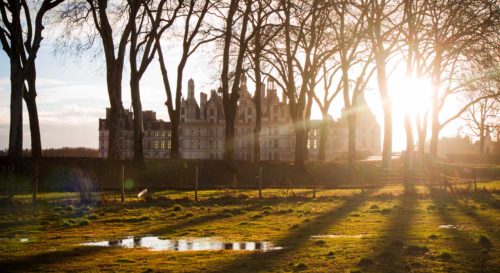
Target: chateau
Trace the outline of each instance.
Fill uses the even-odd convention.
[[[187,98],[182,98],[181,105],[180,132],[180,154],[183,159],[223,159],[225,122],[222,101],[222,95],[214,90],[210,91],[210,98],[206,93],[200,92],[199,104],[195,97],[195,84],[191,78],[188,83],[188,93]],[[295,136],[286,96],[282,92],[280,100],[273,79],[268,79],[261,98],[262,114],[261,147],[261,160],[284,161],[293,161],[294,157]],[[255,124],[256,114],[253,98],[247,88],[246,76],[242,76],[240,88],[240,95],[236,118],[235,130],[235,160],[252,160],[253,150],[253,132]],[[144,111],[144,157],[149,158],[169,158],[171,142],[170,123],[157,119],[154,111]],[[361,94],[357,101],[359,111],[357,117],[356,150],[369,155],[375,155],[380,153],[380,127]],[[332,160],[344,156],[347,151],[348,139],[348,131],[346,119],[343,111],[340,120],[331,119],[328,123],[328,137],[326,149],[326,160]],[[126,110],[126,115],[120,122],[121,129],[120,136],[121,157],[126,158],[133,158],[133,130],[132,126],[133,112]],[[308,160],[317,160],[319,149],[321,120],[311,120],[308,142]],[[99,157],[107,157],[108,141],[108,135],[107,119],[110,113],[107,109],[106,119],[99,119]]]

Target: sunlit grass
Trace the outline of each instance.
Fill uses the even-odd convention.
[[[404,272],[469,272],[473,271],[498,272],[500,260],[496,251],[500,245],[499,181],[479,184],[479,192],[461,190],[457,195],[420,185],[416,187],[413,194],[404,194],[406,188],[399,186],[369,189],[364,192],[354,189],[318,190],[314,200],[310,189],[281,190],[277,189],[264,190],[264,199],[259,199],[257,190],[222,190],[200,191],[198,204],[193,201],[193,191],[169,191],[155,192],[149,201],[137,198],[136,193],[128,193],[124,204],[120,203],[120,194],[108,192],[101,193],[90,207],[79,206],[77,193],[40,193],[38,205],[30,205],[31,194],[15,196],[12,202],[2,204],[0,211],[0,265],[2,269],[22,272],[31,271],[128,271],[143,271],[152,270],[182,272],[347,272],[354,271],[385,272],[389,271]],[[98,248],[80,246],[84,242],[114,239],[145,235],[154,235],[163,238],[213,237],[229,241],[271,241],[284,249],[268,252],[209,251],[195,252],[157,252],[140,249]],[[440,224],[457,226],[453,229],[439,228]]]

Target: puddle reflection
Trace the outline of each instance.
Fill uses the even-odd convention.
[[[281,249],[281,247],[275,246],[272,243],[263,241],[259,242],[224,242],[211,238],[197,238],[175,239],[161,239],[155,236],[135,237],[131,236],[125,239],[84,243],[82,245],[88,246],[105,247],[139,248],[144,248],[155,251],[161,251],[165,250],[174,251],[204,251],[227,250],[250,251],[268,251]]]

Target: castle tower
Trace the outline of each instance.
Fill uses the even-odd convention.
[[[275,90],[275,83],[273,78],[269,77],[268,76],[267,85],[267,91]]]
[[[192,79],[191,78],[188,82],[188,99],[191,98],[195,99],[194,98],[194,89],[195,91],[194,80]]]
[[[244,95],[247,93],[247,78],[245,74],[243,73],[242,73],[240,81],[240,93]]]

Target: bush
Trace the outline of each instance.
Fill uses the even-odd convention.
[[[173,211],[178,212],[182,210],[182,206],[178,205],[176,205],[173,207]]]
[[[79,193],[80,203],[87,205],[92,203],[96,201],[94,197],[97,191],[96,185],[96,181],[92,174],[88,172],[84,172],[83,169],[75,168],[70,171],[69,181],[75,191]]]
[[[407,247],[406,251],[408,255],[423,255],[429,252],[429,250],[427,246],[413,245],[411,245]]]
[[[364,257],[365,258],[361,258],[359,262],[356,264],[360,267],[367,267],[373,265],[374,263],[372,259]]]
[[[489,238],[487,236],[483,235],[482,234],[479,238],[479,244],[484,248],[485,248],[489,249],[493,247],[493,245]]]

